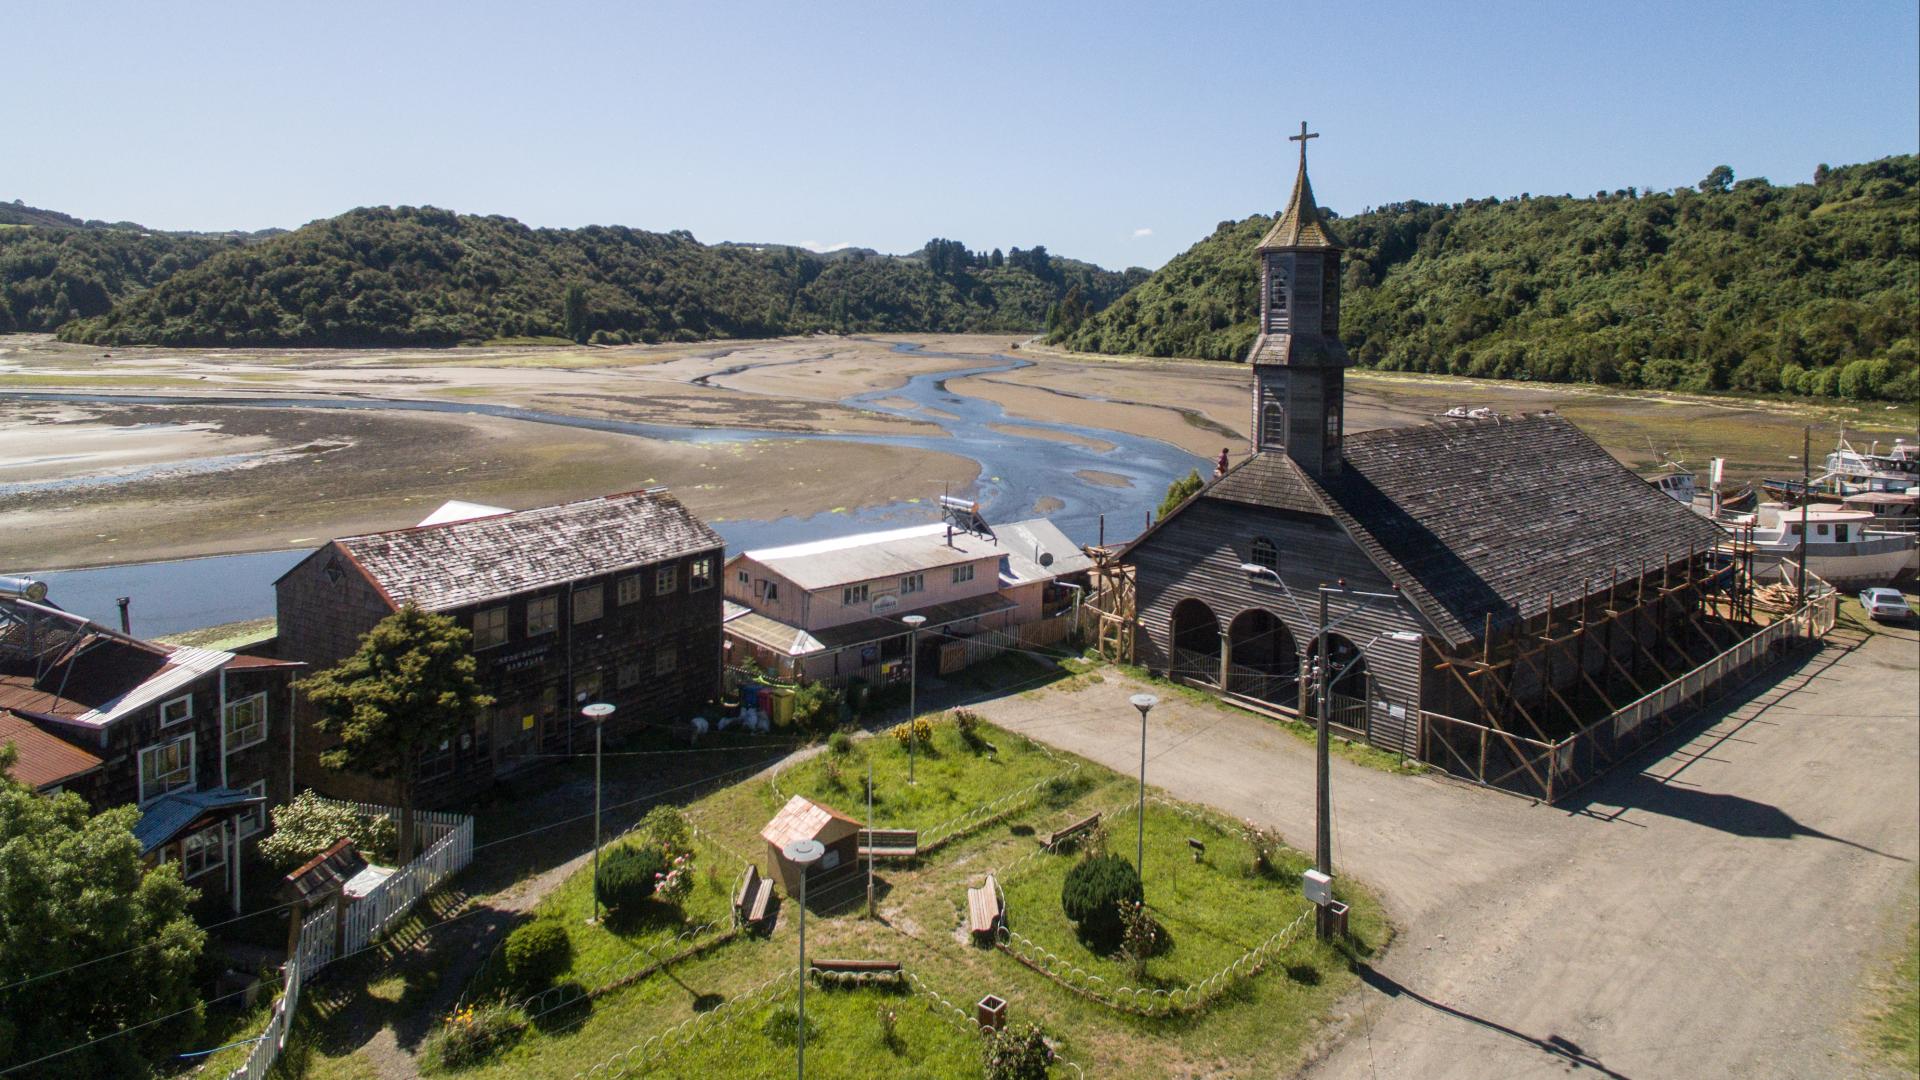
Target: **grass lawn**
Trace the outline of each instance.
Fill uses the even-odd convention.
[[[1110,984],[1168,990],[1198,983],[1229,965],[1311,906],[1299,891],[1300,874],[1312,861],[1290,851],[1268,875],[1253,872],[1253,849],[1240,832],[1151,801],[1146,814],[1144,893],[1151,915],[1167,932],[1171,943],[1162,954],[1147,960],[1144,978],[1137,978],[1128,962],[1116,956],[1098,955],[1079,941],[1061,906],[1062,887],[1069,870],[1081,860],[1077,853],[1050,854],[1027,860],[1000,882],[1006,898],[1007,926]],[[1131,806],[1107,818],[1107,850],[1132,862],[1136,846],[1137,812]],[[1201,862],[1194,861],[1188,839],[1197,839],[1206,846]]]
[[[1306,1052],[1330,1006],[1357,982],[1351,966],[1377,949],[1388,933],[1372,898],[1349,882],[1353,945],[1323,946],[1306,934],[1257,976],[1238,980],[1201,1012],[1161,1017],[1134,1017],[1082,996],[996,952],[968,944],[963,928],[965,889],[989,870],[1021,864],[1006,876],[1012,925],[1090,970],[1125,976],[1123,963],[1087,954],[1059,911],[1059,883],[1074,855],[1036,855],[1037,836],[1131,797],[1133,780],[983,724],[981,735],[1000,749],[994,759],[969,751],[948,722],[937,726],[934,755],[919,758],[916,790],[904,793],[905,752],[887,735],[857,739],[841,770],[844,795],[828,781],[824,754],[790,766],[778,776],[779,794],[763,776],[715,792],[686,807],[688,816],[736,859],[705,852],[692,906],[727,902],[742,857],[766,863],[758,830],[791,792],[814,794],[851,813],[864,808],[856,798],[868,755],[875,762],[880,824],[922,828],[1079,764],[1072,786],[1029,802],[913,864],[881,864],[879,920],[868,921],[857,903],[835,915],[818,908],[807,918],[809,956],[896,959],[964,1010],[989,992],[1008,999],[1013,1023],[1037,1022],[1088,1075],[1264,1075],[1284,1072]],[[567,1078],[739,998],[742,1003],[707,1020],[688,1044],[667,1051],[660,1076],[783,1076],[792,1066],[790,1045],[767,1024],[778,1009],[753,993],[793,968],[797,958],[795,907],[783,899],[771,937],[743,936],[545,1021],[463,1077]],[[1174,936],[1173,950],[1150,962],[1150,983],[1184,985],[1223,967],[1305,909],[1296,882],[1305,857],[1289,852],[1273,880],[1248,875],[1252,852],[1237,830],[1149,802],[1147,893],[1157,918]],[[920,995],[816,985],[809,990],[809,1074],[821,1077],[978,1077],[978,1039],[949,1022]],[[576,945],[576,973],[637,940],[587,926],[584,870],[536,910],[536,917],[564,920]],[[1110,827],[1109,850],[1131,854],[1133,816],[1121,809]],[[879,1009],[892,1002],[902,1043],[898,1053],[880,1043]],[[1207,843],[1207,863],[1192,863],[1187,837]],[[716,892],[706,876],[707,865],[721,865]]]
[[[1871,1038],[1874,1048],[1888,1061],[1914,1075],[1920,1075],[1920,928],[1909,924],[1904,951],[1883,980],[1882,1002],[1873,1012],[1871,1018]]]
[[[780,771],[771,781],[743,784],[703,802],[697,814],[701,823],[723,835],[740,854],[759,859],[765,852],[757,831],[796,793],[862,820],[867,816],[864,783],[869,762],[874,776],[873,814],[876,828],[931,830],[1012,793],[1074,771],[1075,762],[1016,734],[995,730],[981,735],[997,753],[967,745],[951,721],[936,722],[931,738],[917,744],[912,758],[915,783],[908,785],[909,753],[888,733],[853,740],[852,752],[840,757],[826,750]],[[1070,775],[1052,790],[1034,791],[1034,800],[1058,806],[1084,790]]]

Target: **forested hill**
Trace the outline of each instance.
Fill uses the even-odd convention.
[[[1718,167],[1693,190],[1643,194],[1630,189],[1583,198],[1526,195],[1443,206],[1404,202],[1333,222],[1347,246],[1341,335],[1358,362],[1386,369],[1695,390],[1724,389],[1899,400],[1920,399],[1920,158],[1902,156],[1818,171],[1814,183],[1780,187]],[[1218,228],[1105,311],[1055,326],[1053,340],[1086,351],[1241,360],[1257,332],[1256,248],[1272,219],[1256,216]]]
[[[1122,274],[1050,256],[1043,248],[984,253],[938,239],[913,256],[819,255],[792,247],[700,243],[686,232],[654,233],[620,227],[533,229],[509,218],[461,215],[432,207],[361,208],[255,244],[224,250],[144,291],[126,296],[108,312],[61,326],[62,339],[103,344],[297,345],[440,344],[518,337],[559,337],[595,343],[765,336],[818,330],[877,331],[1030,331],[1042,328],[1056,302],[1077,310],[1102,307],[1147,275],[1140,269]]]

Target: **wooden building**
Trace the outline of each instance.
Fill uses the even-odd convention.
[[[12,743],[20,755],[15,778],[46,794],[71,790],[97,811],[133,803],[143,812],[135,830],[146,859],[181,863],[184,879],[207,896],[209,910],[239,907],[243,862],[269,825],[266,807],[286,801],[291,729],[291,681],[300,664],[222,651],[146,642],[45,603],[0,596],[0,743]]]
[[[822,895],[819,890],[836,885],[859,868],[858,837],[862,827],[858,821],[836,810],[795,794],[763,829],[761,835],[767,846],[771,876],[778,878],[788,895],[798,896],[803,875],[817,900]],[[825,849],[822,859],[804,869],[786,858],[784,852],[787,846],[799,840],[817,840]]]
[[[473,727],[425,762],[419,794],[421,805],[446,805],[471,797],[497,778],[546,757],[591,751],[593,734],[579,706],[604,701],[618,707],[607,733],[610,737],[695,716],[719,696],[722,539],[665,490],[654,489],[514,512],[475,506],[438,511],[429,525],[333,540],[276,581],[279,626],[275,652],[324,670],[355,651],[362,634],[406,603],[451,616],[472,632],[480,680],[497,702]],[[313,729],[311,707],[300,701],[300,779],[338,797],[391,802],[393,794],[387,781],[321,770],[317,758],[331,743]]]
[[[1113,597],[1124,595],[1136,624],[1104,638],[1130,643],[1150,668],[1264,708],[1296,713],[1302,706],[1299,677],[1321,632],[1320,591],[1326,586],[1330,720],[1377,745],[1417,756],[1434,752],[1423,717],[1434,713],[1550,741],[1607,712],[1733,640],[1716,622],[1715,594],[1729,579],[1713,555],[1721,530],[1636,476],[1568,421],[1554,414],[1463,419],[1353,433],[1343,430],[1343,371],[1351,362],[1338,336],[1341,247],[1312,200],[1303,140],[1292,200],[1260,246],[1261,333],[1253,348],[1253,453],[1118,552],[1096,579],[1114,622]]]

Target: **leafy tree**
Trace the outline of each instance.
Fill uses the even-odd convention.
[[[339,744],[321,754],[321,763],[328,768],[354,771],[396,781],[401,812],[398,858],[404,862],[414,855],[414,799],[420,759],[471,726],[480,710],[494,703],[475,679],[476,663],[469,649],[470,633],[448,616],[426,612],[408,603],[362,636],[358,650],[333,668],[301,681],[298,686],[319,711],[316,728],[339,738]]]
[[[147,1077],[149,1058],[178,1051],[199,1035],[204,1019],[195,976],[206,936],[185,913],[196,892],[183,884],[176,864],[143,869],[138,842],[131,831],[140,813],[127,805],[96,815],[72,792],[44,798],[6,776],[13,763],[13,747],[0,745],[0,988],[0,1065],[26,1065],[18,1077]],[[96,1039],[105,1041],[34,1065],[28,1062]]]
[[[577,342],[585,343],[587,339],[587,304],[585,287],[577,282],[568,286],[565,293],[563,317],[566,336]]]
[[[1724,193],[1732,188],[1734,180],[1734,172],[1729,166],[1723,164],[1715,166],[1697,185],[1701,193]]]
[[[1185,477],[1176,479],[1170,484],[1165,496],[1156,513],[1156,519],[1163,519],[1187,499],[1201,490],[1205,485],[1197,470],[1193,470]]]

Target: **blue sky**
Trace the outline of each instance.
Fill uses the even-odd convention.
[[[552,226],[609,223],[692,230],[699,238],[913,249],[935,234],[980,247],[1033,246],[1111,266],[1157,266],[1227,219],[1280,206],[1290,186],[1298,121],[1324,133],[1311,147],[1316,194],[1342,213],[1385,201],[1690,185],[1722,161],[1740,175],[1804,182],[1815,167],[1915,151],[1920,123],[1920,15],[1913,1],[1846,3],[1181,3],[688,3],[93,4],[86,2],[3,4],[7,132],[0,146],[0,198],[160,228],[287,228],[363,204],[425,203]]]

